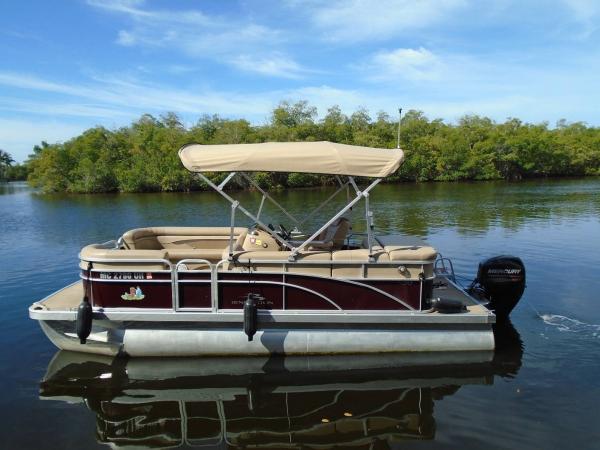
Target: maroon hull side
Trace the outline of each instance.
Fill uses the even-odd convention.
[[[220,309],[241,309],[248,293],[258,294],[264,298],[258,305],[260,309],[275,310],[336,310],[338,305],[341,309],[350,311],[367,310],[407,310],[405,304],[415,309],[427,309],[432,292],[432,280],[424,281],[421,293],[421,282],[400,280],[376,280],[362,279],[352,280],[323,278],[289,273],[283,274],[237,273],[223,272],[219,275],[218,296]],[[173,308],[170,274],[141,272],[125,273],[93,272],[92,277],[92,297],[94,306],[103,307]],[[179,273],[179,308],[211,308],[210,273]]]
[[[109,283],[95,280],[92,284],[92,292],[93,306],[104,307],[130,307],[153,308],[172,308],[172,295],[170,282],[153,283],[139,282],[119,282]],[[135,289],[139,288],[143,294],[143,298],[127,300],[122,297],[133,287]]]
[[[178,273],[179,284],[178,282],[179,294],[179,308],[211,308],[211,277],[210,273],[184,273]]]
[[[92,285],[91,292],[92,305],[96,307],[166,308],[172,309],[172,286],[170,273],[160,272],[118,272],[103,271],[99,272],[91,272]],[[82,271],[82,277],[88,276],[89,271]],[[88,288],[84,277],[84,289]]]
[[[420,282],[412,281],[364,280],[366,279],[353,280],[331,279],[294,274],[276,275],[254,275],[229,274],[219,274],[219,307],[227,309],[241,308],[248,293],[258,293],[266,299],[258,306],[264,309],[294,309],[301,310],[320,309],[324,310],[337,309],[327,298],[345,310],[388,310],[409,309],[388,295],[394,296],[413,308],[420,309]],[[431,292],[432,281],[425,281],[424,286],[424,293]],[[285,279],[285,308],[283,307],[284,295],[284,277]]]

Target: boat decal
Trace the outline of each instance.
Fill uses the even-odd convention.
[[[146,297],[145,296],[139,286],[135,287],[130,287],[130,288],[129,292],[126,292],[121,295],[121,299],[128,301],[137,301],[142,300]]]

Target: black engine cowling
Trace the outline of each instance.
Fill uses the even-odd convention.
[[[507,318],[520,299],[525,289],[526,273],[524,264],[519,257],[505,255],[490,258],[480,263],[478,270],[477,277],[473,283],[471,290],[483,295],[489,302],[488,307],[493,310],[499,319],[503,319]]]

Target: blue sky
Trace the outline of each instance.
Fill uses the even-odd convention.
[[[125,126],[145,112],[157,115],[173,110],[190,126],[204,112],[232,118],[246,118],[257,125],[268,121],[270,110],[281,100],[308,100],[323,115],[335,103],[347,114],[365,106],[374,116],[380,109],[394,115],[397,107],[423,110],[428,117],[453,121],[465,113],[486,115],[500,122],[510,116],[533,122],[567,120],[600,125],[600,0],[337,0],[175,1],[123,0],[5,1],[0,3],[0,147],[21,161],[36,143],[63,141],[94,125]]]

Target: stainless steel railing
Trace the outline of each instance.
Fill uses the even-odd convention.
[[[113,258],[79,258],[83,261],[92,264],[89,275],[85,276],[81,273],[81,278],[89,282],[102,281],[91,277],[91,273],[105,272],[124,273],[149,272],[156,273],[171,273],[170,280],[157,280],[156,282],[171,282],[172,306],[173,311],[219,311],[218,302],[218,283],[232,283],[232,281],[225,281],[219,280],[218,273],[235,273],[239,271],[223,270],[223,265],[234,263],[242,268],[247,267],[251,273],[253,264],[272,265],[281,269],[270,271],[261,270],[260,274],[283,274],[283,282],[262,281],[257,280],[253,283],[272,283],[301,289],[323,298],[340,311],[345,311],[341,306],[321,293],[305,287],[286,282],[284,277],[290,274],[289,266],[321,266],[325,265],[354,266],[360,266],[361,279],[370,280],[394,280],[387,277],[382,278],[366,277],[367,268],[371,266],[397,267],[400,269],[406,266],[420,266],[420,273],[424,273],[425,266],[431,264],[431,261],[390,261],[380,262],[333,260],[311,261],[298,260],[292,261],[286,259],[282,260],[224,259],[215,264],[206,259],[198,258],[187,258],[174,263],[166,259],[149,259],[133,258],[129,259]],[[211,284],[211,308],[182,308],[180,303],[179,284],[187,281],[178,279],[181,272],[198,273],[210,273],[210,278],[207,282]],[[354,279],[334,278],[338,281],[353,284],[357,284],[386,296],[413,312],[419,312],[422,308],[423,282],[434,278],[435,275],[430,277],[402,278],[402,281],[419,281],[421,296],[418,310],[401,299],[373,286],[368,285]],[[111,264],[138,264],[143,267],[129,268],[125,267],[105,268],[97,269],[93,267],[94,263]],[[144,264],[161,264],[166,268],[162,270],[153,269],[149,270],[143,269]],[[436,260],[435,264],[448,262],[453,277],[454,273],[451,261],[446,258]],[[187,264],[199,264],[207,266],[206,270],[202,268],[188,269]],[[313,277],[328,279],[333,278],[314,274],[306,274]],[[302,275],[302,273],[293,272],[292,274]],[[248,281],[239,281],[244,284]]]

